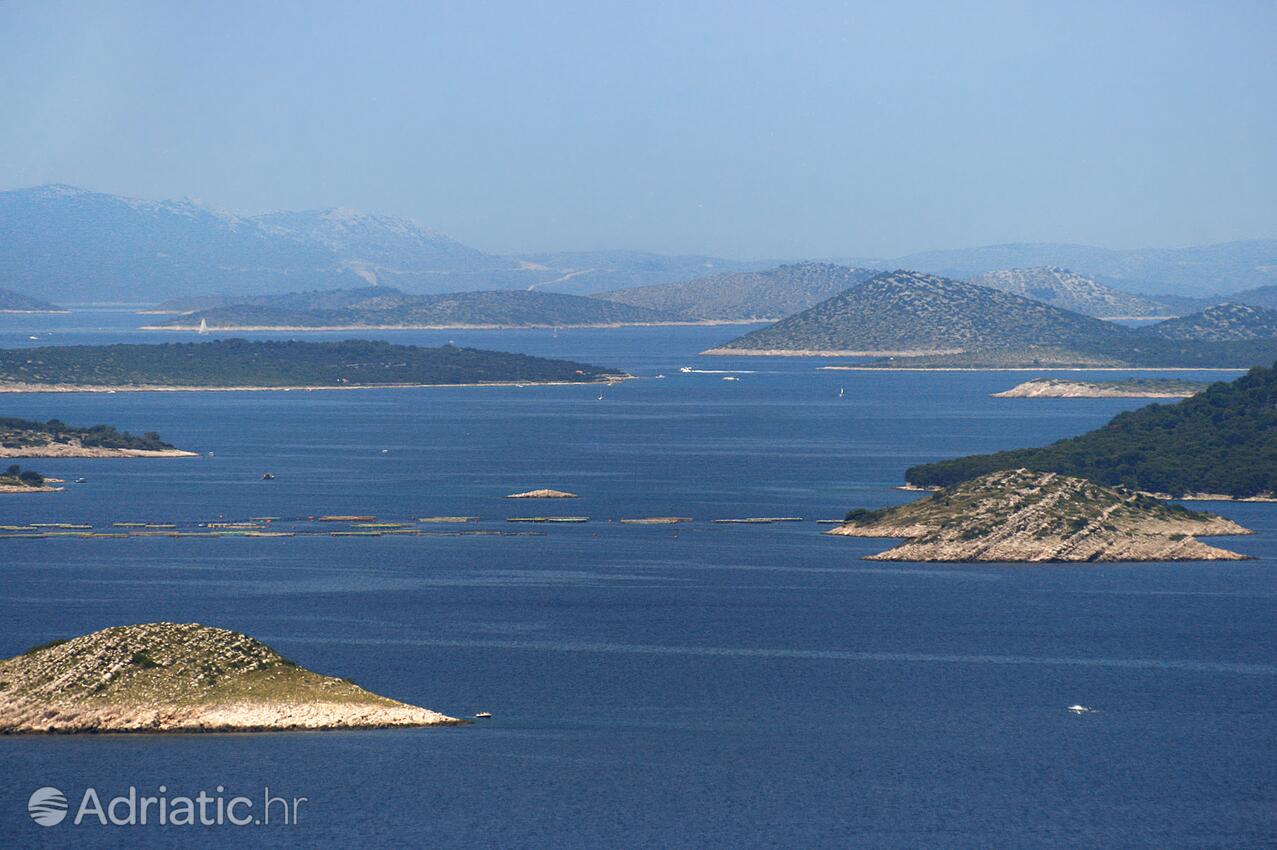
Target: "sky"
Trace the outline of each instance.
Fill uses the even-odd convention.
[[[1277,3],[1271,2],[726,2],[237,2],[79,2],[0,0],[0,189],[55,183],[153,199],[189,197],[236,212],[345,206],[405,216],[489,252],[632,248],[742,258],[891,257],[915,251],[1024,241],[1084,243],[1114,248],[1167,247],[1277,236]]]

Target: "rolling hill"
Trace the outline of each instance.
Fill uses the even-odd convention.
[[[872,270],[817,263],[789,264],[765,271],[715,275],[682,282],[620,290],[601,294],[597,298],[658,310],[689,320],[728,321],[772,320],[801,311],[845,290],[858,285],[879,272]]]
[[[970,279],[970,283],[997,289],[1086,315],[1101,318],[1166,317],[1177,314],[1172,308],[1143,297],[1116,290],[1089,277],[1057,267],[1035,267],[993,271]]]
[[[768,355],[873,356],[890,358],[865,365],[878,367],[943,368],[1104,367],[1220,367],[1245,368],[1277,358],[1277,339],[1204,340],[1171,338],[1096,319],[1002,291],[912,271],[896,271],[883,274],[811,308],[703,353],[723,355],[758,354]]]
[[[1244,304],[1227,303],[1207,308],[1200,312],[1148,326],[1142,329],[1146,333],[1167,339],[1215,341],[1277,339],[1277,311]]]
[[[916,272],[898,270],[885,273],[804,311],[729,342],[712,353],[733,354],[752,351],[832,352],[891,355],[926,354],[952,354],[969,351],[1016,351],[1034,348],[1086,351],[1117,343],[1127,332],[1119,326],[997,290]]]

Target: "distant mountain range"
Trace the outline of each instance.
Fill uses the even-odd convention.
[[[563,291],[589,292],[703,276],[708,273],[753,270],[774,264],[625,252],[549,253],[510,258],[488,254],[405,219],[337,209],[241,216],[189,201],[150,201],[99,193],[60,184],[0,192],[0,281],[68,303],[152,303],[185,295],[278,293],[308,289],[338,289],[379,283],[418,292],[540,288]]]
[[[477,291],[431,295],[410,295],[391,288],[378,286],[353,289],[298,293],[237,299],[227,297],[225,305],[186,313],[150,328],[185,330],[204,326],[210,329],[289,329],[501,326],[499,327],[624,325],[669,323],[678,319],[662,312],[606,300],[568,294],[520,290]]]
[[[1179,320],[1170,333],[1158,333],[1159,326],[1136,330],[991,288],[911,271],[886,272],[800,313],[740,337],[706,353],[726,355],[738,354],[855,355],[895,358],[875,365],[931,367],[1136,366],[1245,367],[1277,357],[1277,339],[1265,330],[1263,311],[1220,311]]]
[[[1097,318],[1143,318],[1176,315],[1177,311],[1165,304],[1140,296],[1118,291],[1089,277],[1057,267],[1036,267],[994,271],[969,279],[971,283],[1001,290]]]
[[[994,270],[1047,266],[1075,269],[1122,290],[1143,293],[1165,293],[1195,297],[1222,294],[1253,287],[1277,285],[1277,239],[1258,239],[1172,249],[1115,250],[1074,244],[1020,243],[915,253],[888,260],[860,258],[835,260],[850,265],[914,269],[952,278],[971,278]]]
[[[588,294],[771,269],[775,261],[740,261],[698,255],[672,256],[633,251],[547,252],[502,256],[486,253],[405,219],[340,209],[239,216],[191,201],[150,201],[99,193],[60,184],[0,192],[0,283],[65,303],[153,303],[185,295],[282,293],[291,291],[348,288],[377,283],[419,293],[525,288]],[[963,279],[998,270],[1046,266],[1071,268],[1123,290],[1197,297],[1277,285],[1277,240],[1252,240],[1191,248],[1119,251],[1075,245],[1017,244],[915,254],[891,260],[833,261],[850,267],[909,268]]]
[[[49,302],[27,296],[11,290],[0,288],[0,312],[62,312],[64,309]]]
[[[595,297],[660,311],[689,320],[719,320],[723,321],[772,320],[798,312],[861,283],[877,274],[876,270],[817,263],[786,264],[768,271],[713,275],[689,281],[606,292]]]

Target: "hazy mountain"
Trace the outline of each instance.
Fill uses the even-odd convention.
[[[211,329],[256,328],[314,328],[356,326],[458,326],[481,325],[518,326],[557,326],[658,323],[672,318],[668,315],[640,307],[571,294],[516,290],[480,291],[443,294],[410,295],[388,287],[365,287],[357,289],[300,293],[255,297],[212,309],[186,313],[159,326],[182,329],[200,326],[201,322]]]
[[[1000,269],[1051,266],[1081,270],[1097,280],[1124,290],[1145,293],[1165,292],[1195,297],[1231,292],[1244,288],[1277,284],[1277,239],[1257,239],[1209,245],[1170,249],[1115,250],[1075,244],[1018,243],[916,253],[889,260],[854,260],[848,264],[909,268],[954,278],[969,278]]]
[[[596,297],[670,313],[689,320],[721,320],[774,319],[791,315],[861,283],[879,273],[875,270],[816,263],[800,263],[781,266],[767,271],[715,275],[688,281],[627,289],[600,294]]]
[[[125,198],[62,186],[49,186],[0,193],[0,278],[20,288],[41,293],[62,302],[142,302],[194,291],[266,291],[303,285],[334,286],[364,282],[323,247],[248,219],[210,209],[189,201],[157,202]]]
[[[1058,307],[1098,318],[1163,317],[1174,314],[1168,306],[1137,295],[1121,292],[1098,282],[1089,277],[1057,267],[1034,267],[993,271],[970,279],[971,283],[996,289],[1051,304]]]
[[[0,288],[0,312],[59,312],[64,309],[49,302],[34,298],[25,295],[8,289]]]
[[[1185,340],[1206,340],[1215,341],[1269,339],[1277,338],[1277,311],[1251,305],[1229,303],[1210,307],[1201,312],[1162,322],[1143,328],[1144,332],[1168,339]]]
[[[529,272],[539,272],[550,275],[535,285],[539,289],[582,294],[588,294],[689,280],[711,275],[763,270],[776,265],[775,261],[740,261],[697,255],[669,256],[647,252],[616,250],[612,251],[564,252],[521,254],[514,257]]]

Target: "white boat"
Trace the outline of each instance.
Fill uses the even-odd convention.
[[[845,397],[845,388],[840,388],[839,395],[838,397],[841,399]]]
[[[1092,708],[1078,704],[1070,705],[1067,710],[1076,714],[1083,714],[1093,712]]]
[[[679,371],[683,373],[689,373],[693,371],[691,367],[685,366],[684,367],[680,367]]]
[[[739,381],[740,379],[734,376],[725,376],[720,380],[727,381]]]
[[[202,335],[208,333],[208,331],[206,319],[202,318],[197,332]]]
[[[491,719],[493,715],[489,712],[483,711],[485,712],[478,712],[473,716],[477,719]]]

